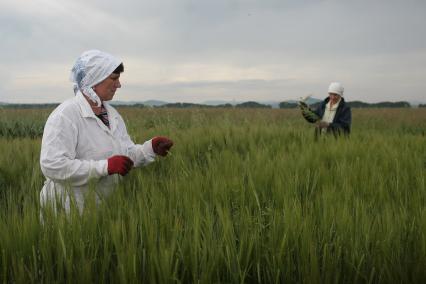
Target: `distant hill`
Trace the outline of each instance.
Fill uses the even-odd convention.
[[[155,107],[164,108],[210,108],[215,106],[211,106],[203,104],[187,103],[177,102],[179,103],[168,103],[161,105]]]
[[[294,100],[287,100],[289,101],[284,101],[279,103],[278,107],[281,108],[294,108],[298,107],[298,101]],[[306,99],[305,102],[306,103],[311,106],[314,106],[321,102],[323,100],[319,99],[310,97],[311,98]]]
[[[222,105],[224,105],[229,104],[234,105],[238,103],[242,103],[240,102],[233,101],[217,100],[211,100],[209,101],[205,101],[200,104],[215,106]]]
[[[183,102],[165,104],[157,107],[166,108],[234,108],[232,107],[239,108],[271,108],[271,106],[252,101],[247,101],[249,102],[245,102],[234,105],[232,105],[228,103],[212,105],[203,104],[187,103],[181,103]]]
[[[347,104],[353,108],[407,108],[411,107],[410,103],[405,101],[393,102],[387,102],[371,103],[367,103],[359,101],[351,101]]]
[[[235,105],[236,108],[271,108],[271,105],[261,104],[257,102],[252,101],[248,101],[240,104]]]
[[[161,106],[167,104],[167,102],[158,100],[149,100],[141,102],[145,105],[150,106]]]
[[[220,100],[214,101],[205,101],[201,103],[207,105],[222,107],[220,106],[227,106],[231,105],[232,106],[236,106],[240,104],[245,103],[244,101],[230,101]],[[258,101],[255,103],[258,103],[262,105],[268,105],[272,107],[273,108],[279,108],[279,102],[277,101]]]
[[[422,101],[411,101],[409,102],[412,107],[422,107],[423,105],[423,108],[425,104],[426,106],[426,101],[420,102]]]
[[[298,106],[299,105],[295,102],[288,102],[287,101],[279,103],[279,108],[286,109],[297,108]]]
[[[137,105],[152,106],[150,107],[157,106],[161,106],[167,104],[167,102],[156,100],[149,100],[145,101],[111,101],[111,103],[109,104],[116,106],[128,106]]]

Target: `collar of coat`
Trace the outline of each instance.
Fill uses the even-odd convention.
[[[86,118],[90,117],[96,119],[97,117],[93,111],[89,103],[81,92],[77,92],[76,96],[78,104],[81,110],[82,116]],[[108,113],[108,117],[110,124],[111,130],[115,129],[119,115],[117,111],[111,106],[107,102],[103,102],[103,104]]]
[[[82,114],[83,117],[97,117],[92,109],[92,108],[87,100],[81,92],[78,92],[76,95],[78,103],[78,104],[80,107]],[[112,118],[116,116],[116,115],[115,111],[112,111],[112,107],[106,102],[103,102],[103,104],[108,113],[109,116],[112,116],[109,118]]]

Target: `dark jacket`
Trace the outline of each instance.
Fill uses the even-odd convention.
[[[329,125],[328,130],[332,132],[333,134],[337,135],[342,134],[349,135],[351,126],[351,109],[345,102],[342,97],[337,109],[333,122]],[[323,117],[325,110],[326,105],[329,100],[328,96],[317,108],[314,112],[321,118]]]

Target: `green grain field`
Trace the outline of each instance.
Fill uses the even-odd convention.
[[[120,108],[130,133],[136,142],[142,142],[156,135],[170,136],[175,142],[172,154],[144,168],[133,170],[118,186],[114,194],[97,207],[89,202],[82,216],[74,210],[69,216],[59,213],[55,216],[46,212],[44,223],[40,222],[39,194],[44,181],[39,165],[39,157],[42,128],[50,110],[0,110],[0,282],[5,283],[232,283],[426,283],[426,109],[354,109],[351,139],[335,139],[329,136],[314,142],[313,127],[305,122],[297,110],[177,109]]]

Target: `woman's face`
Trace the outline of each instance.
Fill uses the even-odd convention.
[[[101,100],[102,101],[108,101],[112,99],[115,94],[116,90],[119,88],[121,88],[121,84],[119,80],[121,74],[117,74],[113,73],[111,75],[101,82],[95,86],[94,85],[94,90]]]
[[[340,101],[341,96],[337,94],[331,93],[329,93],[329,97],[331,104],[335,104]]]

